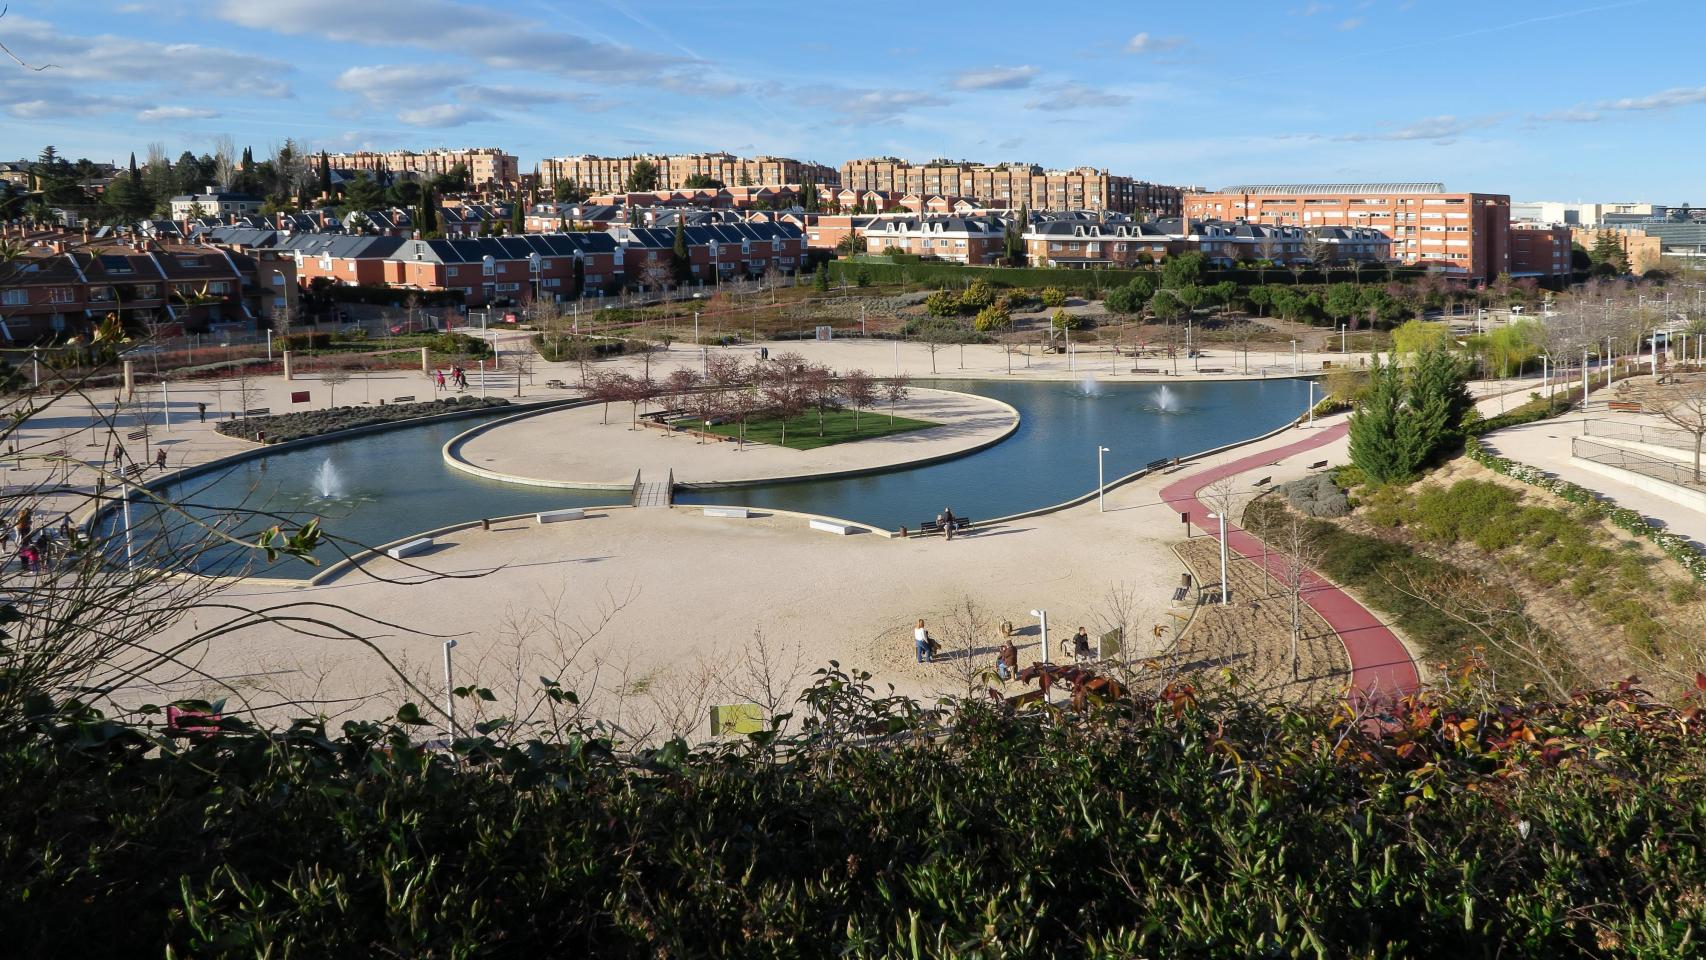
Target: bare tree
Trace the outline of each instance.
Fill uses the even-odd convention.
[[[751,640],[734,661],[733,671],[723,680],[723,691],[729,696],[756,704],[763,712],[767,721],[778,729],[785,729],[791,714],[784,712],[784,708],[792,703],[798,695],[804,679],[809,675],[802,650],[797,644],[780,643],[767,636],[761,628],[755,628]]]
[[[1692,379],[1664,390],[1652,399],[1652,406],[1664,419],[1692,437],[1694,441],[1693,481],[1699,484],[1702,480],[1702,447],[1706,440],[1706,380]]]
[[[895,418],[895,409],[900,402],[904,402],[910,395],[911,378],[904,374],[899,374],[886,380],[883,386],[883,395],[890,407],[890,420],[891,426]]]
[[[352,374],[349,369],[340,365],[335,365],[327,368],[320,373],[320,382],[328,387],[329,398],[328,407],[335,407],[335,391],[338,386],[349,382],[352,378]]]
[[[1508,570],[1480,570],[1470,573],[1453,570],[1430,577],[1406,570],[1399,578],[1385,577],[1390,585],[1467,629],[1489,649],[1522,666],[1554,696],[1566,696],[1583,678],[1569,658],[1560,652],[1553,636],[1525,613],[1521,595],[1533,588]]]
[[[855,369],[847,372],[842,378],[841,385],[842,395],[846,402],[854,410],[855,434],[859,432],[860,423],[859,418],[861,410],[876,404],[878,391],[875,379],[867,372],[861,369]]]
[[[669,263],[663,260],[653,259],[642,270],[640,275],[642,283],[647,289],[662,291],[666,289],[674,275]]]
[[[1302,636],[1304,597],[1308,592],[1321,586],[1322,582],[1314,572],[1324,556],[1310,521],[1288,510],[1282,518],[1265,528],[1262,535],[1275,550],[1264,558],[1272,579],[1282,590],[1289,603],[1292,623],[1290,660],[1292,680],[1300,680],[1300,647]]]
[[[1300,253],[1316,270],[1324,275],[1328,265],[1333,261],[1335,253],[1333,244],[1313,229],[1305,229],[1300,245]]]
[[[229,191],[235,182],[236,164],[236,150],[233,138],[229,135],[222,134],[213,139],[213,155],[215,163],[215,181],[220,191]]]
[[[992,651],[993,625],[989,617],[971,596],[966,595],[954,604],[940,621],[943,652],[937,662],[943,665],[955,685],[954,695],[971,699],[988,687],[988,678],[994,667],[986,659]]]

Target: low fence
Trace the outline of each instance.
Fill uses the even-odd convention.
[[[1589,420],[1584,423],[1584,434],[1611,439],[1620,439],[1692,451],[1695,446],[1695,438],[1686,432],[1678,429],[1609,420]]]
[[[1572,457],[1579,459],[1624,470],[1695,490],[1706,490],[1706,485],[1695,478],[1694,470],[1691,466],[1592,441],[1581,437],[1572,438]]]

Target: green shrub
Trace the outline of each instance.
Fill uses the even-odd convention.
[[[509,401],[501,398],[481,398],[468,394],[434,401],[373,406],[343,406],[330,409],[235,419],[218,422],[216,429],[220,434],[271,444],[317,436],[343,430],[454,412],[507,406]]]
[[[1049,309],[1054,309],[1064,306],[1067,301],[1067,294],[1059,288],[1054,286],[1044,287],[1039,296],[1042,306]]]

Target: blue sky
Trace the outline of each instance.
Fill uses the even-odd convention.
[[[520,156],[524,170],[545,155],[720,149],[830,162],[876,154],[1093,165],[1160,182],[1217,187],[1238,182],[1442,180],[1452,189],[1511,193],[1515,198],[1706,203],[1697,173],[1706,136],[1706,65],[1685,46],[1706,28],[1704,0],[1224,0],[1182,3],[1117,0],[952,2],[771,3],[754,0],[11,0],[0,41],[40,73],[7,64],[0,76],[0,157],[32,156],[50,142],[67,155],[119,161],[151,142],[202,152],[222,133],[262,155],[286,137],[323,149],[499,145]]]

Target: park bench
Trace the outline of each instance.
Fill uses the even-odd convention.
[[[1309,469],[1321,469],[1328,466],[1329,461],[1324,459],[1311,463]]]
[[[392,403],[411,403],[416,401],[416,397],[413,395],[406,395],[393,398]]]
[[[1157,374],[1161,372],[1159,368],[1147,367],[1134,367],[1131,372],[1143,374]]]
[[[547,388],[564,389],[568,389],[568,385],[563,381],[554,379],[546,381]]]
[[[1224,368],[1202,368],[1197,372],[1205,374],[1222,374],[1226,372]]]
[[[639,422],[642,426],[661,430],[667,433],[672,433],[677,432],[677,428],[670,424],[645,418],[641,418]]]
[[[1146,464],[1145,472],[1152,473],[1165,468],[1172,462],[1170,458],[1162,458]]]
[[[943,532],[941,525],[938,521],[932,519],[920,523],[918,529],[919,534],[931,534]],[[965,517],[956,517],[954,521],[956,531],[963,531],[971,525],[972,521]]]
[[[568,508],[536,513],[536,522],[540,525],[566,521],[583,519],[585,515],[583,508]]]
[[[1610,401],[1607,408],[1616,412],[1623,412],[1640,413],[1644,412],[1644,408],[1643,404],[1639,402],[1621,401]]]
[[[808,522],[811,530],[833,533],[839,535],[849,535],[861,532],[861,528],[846,524],[820,519],[813,519]]]
[[[1253,486],[1260,488],[1268,485],[1271,481],[1271,476],[1266,477],[1254,481]]]
[[[141,441],[148,437],[148,429],[145,427],[140,429],[127,433],[127,439],[133,441]]]
[[[1192,575],[1188,573],[1181,575],[1181,583],[1175,590],[1172,597],[1172,603],[1178,603],[1183,602],[1187,597],[1192,587]]]
[[[220,712],[216,711],[202,711],[185,709],[169,705],[166,709],[166,729],[168,734],[180,736],[210,735],[219,733]]]
[[[248,408],[243,411],[244,417],[262,416],[270,414],[270,407],[257,407],[255,408]]]
[[[393,559],[403,559],[427,551],[435,545],[434,539],[430,537],[421,537],[387,549],[386,554]]]

